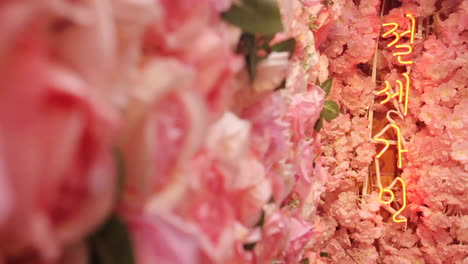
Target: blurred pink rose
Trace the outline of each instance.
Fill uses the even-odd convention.
[[[125,206],[142,207],[151,200],[150,206],[161,210],[171,208],[181,196],[187,181],[186,177],[189,172],[189,163],[193,156],[198,150],[202,142],[202,135],[205,129],[205,108],[200,97],[190,90],[193,84],[194,77],[192,69],[174,59],[156,58],[147,63],[140,72],[138,81],[134,85],[133,94],[126,115],[127,120],[120,143],[126,163],[127,179],[123,198]]]
[[[48,44],[52,33],[48,31],[39,16],[27,16],[17,23],[22,26],[12,33],[12,20],[0,21],[0,32],[11,32],[10,38],[0,41],[0,55],[2,59],[0,66],[0,136],[2,159],[2,185],[8,184],[9,191],[1,195],[10,195],[13,206],[7,218],[0,227],[0,254],[5,256],[7,260],[14,260],[23,254],[33,254],[46,261],[54,261],[60,256],[62,247],[82,238],[91,231],[107,216],[113,205],[116,185],[114,165],[111,152],[112,142],[117,124],[116,115],[102,99],[93,82],[88,80],[86,75],[72,71],[68,64],[63,64],[53,56],[54,49]],[[0,6],[0,12],[7,10],[30,10],[21,14],[38,14],[34,5],[28,5],[29,9],[18,2],[15,6]]]
[[[313,226],[308,222],[304,220],[299,217],[291,217],[288,229],[289,229],[289,237],[288,246],[286,250],[285,258],[286,264],[293,264],[297,263],[301,260],[306,246],[314,234]]]
[[[288,111],[286,115],[286,118],[290,125],[291,133],[293,136],[292,141],[294,145],[301,139],[311,137],[315,131],[314,126],[320,115],[322,107],[325,97],[325,93],[323,89],[316,85],[309,85],[308,91],[301,93],[291,94],[289,98],[290,101],[288,107]]]
[[[231,86],[235,74],[240,70],[243,65],[243,61],[241,57],[234,54],[231,48],[230,38],[237,38],[230,35],[238,33],[229,31],[227,26],[222,25],[218,25],[211,28],[206,28],[199,34],[197,38],[193,39],[190,47],[186,47],[180,59],[195,69],[195,82],[193,88],[200,94],[208,108],[209,112],[207,114],[214,120],[220,117],[227,107],[232,96]]]
[[[232,253],[234,242],[234,235],[236,220],[236,212],[229,192],[231,179],[235,177],[235,169],[223,162],[221,158],[214,153],[209,151],[200,151],[194,159],[191,166],[192,173],[189,180],[189,187],[184,194],[183,198],[175,209],[176,213],[194,225],[200,233],[199,236],[202,241],[203,251],[212,262],[220,262]]]
[[[209,24],[217,19],[217,12],[211,0],[194,1],[190,0],[157,0],[161,5],[162,22],[152,24],[145,36],[145,50],[153,52],[154,51],[169,54],[180,51],[187,48],[187,44],[193,42],[196,38]]]
[[[233,202],[232,204],[235,210],[236,218],[243,224],[247,226],[252,226],[257,222],[260,217],[262,207],[272,196],[271,184],[266,174],[264,166],[252,150],[250,139],[251,133],[250,126],[250,122],[242,119],[227,111],[223,117],[211,126],[207,135],[205,146],[218,161],[222,164],[226,183],[226,187]]]

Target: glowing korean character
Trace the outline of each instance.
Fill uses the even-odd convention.
[[[386,46],[390,47],[396,44],[400,39],[402,37],[408,34],[410,34],[410,44],[414,44],[415,27],[416,21],[415,23],[415,18],[410,14],[406,14],[406,16],[410,21],[410,25],[409,29],[400,34],[396,31],[398,30],[399,26],[398,24],[394,22],[381,24],[384,27],[391,27],[388,31],[382,34],[382,38],[386,38],[392,35],[396,38]]]
[[[397,43],[400,39],[400,34],[399,34],[396,32],[399,26],[397,23],[392,22],[390,23],[386,23],[381,25],[384,27],[393,27],[382,35],[383,38],[386,38],[392,35],[396,38],[386,46],[389,47],[390,47]]]
[[[410,14],[406,14],[406,17],[410,20],[410,24],[409,29],[399,34],[396,29],[400,28],[398,24],[394,22],[382,24],[383,27],[392,27],[388,31],[382,34],[382,38],[386,38],[391,36],[395,36],[394,40],[389,43],[386,47],[391,47],[396,44],[395,48],[399,50],[392,54],[397,57],[397,59],[400,64],[408,65],[414,62],[410,60],[402,60],[402,56],[411,54],[413,50],[411,44],[415,43],[414,42],[415,28],[415,21],[414,17]],[[410,36],[410,44],[402,44],[396,45],[401,38],[402,37],[409,34]]]
[[[385,88],[376,92],[377,95],[382,95],[382,94],[386,95],[386,98],[381,101],[380,104],[384,104],[388,102],[392,99],[398,96],[398,101],[399,103],[403,103],[403,97],[404,99],[404,113],[405,117],[407,115],[408,105],[409,94],[410,80],[408,73],[403,73],[403,75],[405,79],[405,85],[401,80],[397,80],[396,83],[398,84],[398,88],[395,93],[392,94],[390,90],[390,83],[387,81],[385,81]]]
[[[394,57],[397,56],[397,60],[400,64],[404,64],[406,65],[411,64],[414,62],[411,60],[402,60],[402,55],[407,55],[411,54],[413,50],[411,45],[409,44],[400,44],[395,46],[397,47],[395,48],[405,51],[399,51],[395,52],[392,54]]]
[[[400,182],[401,184],[402,201],[402,205],[400,209],[395,212],[392,216],[393,221],[397,223],[406,222],[407,222],[407,219],[403,217],[403,219],[399,219],[397,218],[406,207],[407,206],[406,191],[406,184],[404,180],[400,177],[397,177],[388,189],[383,187],[379,186],[379,199],[382,204],[391,204],[394,200],[395,196],[393,191],[391,189],[395,182],[396,181]],[[382,199],[383,192],[384,193],[388,193],[391,197],[387,200]]]
[[[396,132],[397,136],[397,140],[398,158],[398,165],[397,163],[398,168],[402,168],[402,153],[407,152],[408,152],[408,149],[403,148],[400,128],[395,124],[390,124],[390,127],[394,128]],[[383,154],[388,148],[390,144],[388,140],[376,136],[374,139],[375,140],[379,142],[381,142],[385,144],[384,148],[376,155],[376,158],[380,158]],[[388,127],[388,126],[382,130],[383,131],[389,128]]]
[[[406,31],[400,34],[400,37],[404,36],[408,34],[410,34],[410,44],[412,44],[414,43],[415,27],[416,24],[415,19],[411,14],[406,14],[406,16],[410,21],[411,24],[409,29]]]
[[[402,205],[400,209],[396,212],[393,214],[392,218],[394,222],[398,223],[403,222],[407,222],[407,219],[405,218],[401,219],[397,219],[397,216],[401,214],[401,212],[405,209],[407,205],[406,194],[406,184],[404,180],[402,178],[398,177],[395,179],[401,182],[402,188],[402,192],[401,190],[402,196]]]

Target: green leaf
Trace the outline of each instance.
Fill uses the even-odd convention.
[[[327,96],[330,92],[332,86],[333,78],[329,78],[331,79],[328,79],[320,85],[322,89],[326,92],[326,94]]]
[[[296,45],[296,40],[293,38],[291,38],[284,41],[280,42],[276,44],[271,47],[271,51],[281,52],[283,51],[287,51],[291,53],[292,54],[294,50]]]
[[[326,100],[328,101],[325,101],[324,106],[322,110],[321,115],[325,120],[330,121],[336,118],[339,114],[339,108],[338,104],[334,101],[330,100]]]
[[[320,116],[315,125],[315,127],[314,127],[317,132],[321,132],[320,131],[323,125],[323,118],[324,117]]]
[[[257,65],[260,60],[261,59],[257,57],[256,51],[257,53],[256,46],[256,40],[255,35],[254,35],[250,33],[243,33],[239,42],[238,52],[244,54],[245,54],[246,63],[248,72],[252,80],[255,78]]]
[[[320,256],[323,257],[327,257],[330,255],[326,252],[320,252]]]
[[[283,31],[283,28],[277,3],[275,0],[241,0],[238,4],[233,4],[229,10],[222,14],[222,17],[228,22],[240,27],[243,31],[251,33],[256,33],[268,35]]]
[[[301,264],[310,264],[310,262],[308,258],[304,259],[303,259],[298,263]]]
[[[135,262],[134,254],[129,233],[126,227],[117,215],[112,215],[101,229],[96,232],[91,238],[91,243],[92,249],[95,254],[95,261],[100,264],[134,264]]]

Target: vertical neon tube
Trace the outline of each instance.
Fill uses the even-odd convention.
[[[403,222],[407,222],[407,219],[405,218],[401,220],[396,218],[398,217],[397,216],[405,209],[407,205],[406,196],[406,184],[404,180],[402,178],[398,177],[396,179],[400,181],[402,185],[402,206],[395,214],[393,214],[392,218],[394,222],[399,223]]]

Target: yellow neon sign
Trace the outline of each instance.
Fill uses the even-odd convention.
[[[408,149],[402,149],[402,144],[400,128],[395,124],[391,124],[391,128],[392,127],[396,130],[397,134],[397,140],[398,158],[398,168],[401,168],[402,166],[402,153],[404,152],[408,152]]]
[[[390,27],[387,31],[382,34],[382,38],[388,38],[393,36],[394,38],[391,42],[387,44],[387,47],[395,46],[395,50],[392,56],[397,58],[398,63],[405,65],[413,64],[412,60],[403,58],[404,56],[411,55],[413,51],[412,45],[414,42],[416,21],[412,14],[406,14],[406,18],[410,19],[410,25],[407,30],[399,34],[398,32],[399,24],[394,22],[382,24],[383,27]],[[397,98],[399,104],[403,104],[403,115],[401,115],[401,108],[397,107],[397,111],[390,110],[400,114],[398,115],[402,118],[407,115],[408,111],[409,92],[410,84],[410,78],[408,73],[402,73],[405,79],[405,83],[401,80],[396,80],[397,88],[394,94],[389,81],[385,81],[385,87],[375,93],[379,96],[386,95],[380,104],[388,103],[391,99]],[[383,204],[389,205],[394,201],[395,195],[392,189],[396,181],[400,181],[402,188],[402,205],[400,209],[393,214],[392,218],[395,223],[407,222],[407,219],[400,215],[407,205],[406,196],[406,182],[398,176],[395,180],[388,188],[382,188],[380,181],[380,172],[377,170],[379,189],[379,201]],[[373,140],[385,145],[380,152],[376,154],[376,168],[379,169],[378,160],[389,147],[390,141],[380,137],[390,126],[394,129],[397,137],[396,144],[398,152],[398,159],[397,164],[398,168],[402,168],[402,154],[409,151],[403,147],[403,141],[401,131],[398,125],[386,113],[390,123],[375,136]],[[398,44],[402,37],[409,34],[409,43],[405,44]],[[384,199],[385,194],[390,197]]]
[[[380,96],[381,95],[386,95],[385,99],[383,99],[380,103],[380,104],[384,104],[388,102],[392,99],[398,96],[398,101],[399,103],[403,103],[403,95],[404,97],[404,116],[406,116],[408,111],[409,90],[410,86],[410,79],[408,73],[403,73],[403,75],[405,79],[405,84],[400,80],[396,80],[397,85],[398,83],[398,88],[396,92],[392,94],[390,92],[390,83],[387,81],[385,81],[385,88],[376,92],[376,95]]]
[[[397,60],[398,60],[399,63],[404,64],[412,64],[413,62],[412,60],[404,61],[401,60],[402,55],[407,55],[411,54],[413,50],[411,46],[408,44],[403,44],[399,45],[396,45],[396,48],[405,48],[408,50],[404,52],[397,52],[393,53],[393,57],[398,56]]]
[[[397,43],[400,39],[400,34],[399,34],[396,32],[394,32],[398,29],[399,25],[397,23],[391,22],[393,23],[388,23],[381,25],[385,27],[388,26],[390,26],[394,27],[385,33],[381,35],[383,36],[381,37],[385,38],[387,37],[391,34],[396,37],[395,38],[394,41],[390,42],[387,46],[388,47],[390,47]]]
[[[408,73],[403,73],[404,78],[405,76],[406,82],[405,97],[404,112],[404,116],[406,116],[408,111],[408,103],[409,97],[410,79]],[[401,104],[401,100],[400,98],[400,102]]]
[[[377,95],[385,94],[387,96],[384,100],[380,102],[380,104],[384,104],[388,102],[391,98],[391,96],[389,92],[390,85],[388,81],[385,81],[386,86],[383,90],[377,91]]]
[[[397,52],[393,53],[393,57],[397,56],[397,60],[400,64],[407,65],[414,63],[410,60],[402,60],[402,55],[407,55],[411,54],[413,50],[411,46],[414,42],[415,28],[416,23],[414,18],[412,14],[406,14],[406,17],[410,20],[411,24],[410,28],[400,34],[396,32],[399,27],[399,24],[394,22],[382,24],[382,27],[392,27],[388,31],[382,34],[382,38],[386,38],[392,35],[396,38],[388,44],[387,43],[387,47],[391,47],[399,42],[402,36],[410,34],[410,44],[405,44],[396,45],[396,49],[406,48],[406,51],[402,52]]]
[[[400,177],[397,177],[395,180],[399,181],[401,183],[402,187],[402,205],[400,209],[395,212],[392,216],[393,221],[398,223],[403,222],[407,222],[406,218],[401,219],[397,219],[397,215],[398,217],[405,209],[407,205],[406,194],[406,184],[404,180]],[[379,186],[379,199],[381,203],[387,205],[393,202],[395,197],[394,192],[390,189],[386,189]],[[382,197],[384,193],[389,193],[391,197],[387,200],[382,199]]]
[[[402,178],[398,177],[396,178],[402,185],[402,203],[403,203],[400,209],[395,213],[394,213],[392,217],[393,221],[398,223],[403,222],[407,222],[407,220],[408,219],[404,218],[402,220],[395,218],[399,215],[400,215],[402,211],[406,208],[407,203],[406,198],[406,184],[404,180]]]
[[[377,141],[382,142],[386,145],[385,146],[376,156],[378,158],[380,158],[383,154],[388,148],[390,144],[388,140],[381,138],[374,137],[376,138],[373,138]]]
[[[389,189],[385,189],[379,186],[379,199],[382,204],[390,204],[394,199],[394,195],[393,191],[392,191]],[[387,201],[383,200],[382,197],[382,196],[384,192],[388,192],[390,195],[390,199]]]
[[[406,34],[410,34],[410,44],[412,44],[414,43],[415,27],[415,23],[416,25],[415,19],[412,14],[406,14],[406,17],[410,19],[411,23],[411,28],[404,32],[400,34],[400,37],[406,35]]]

